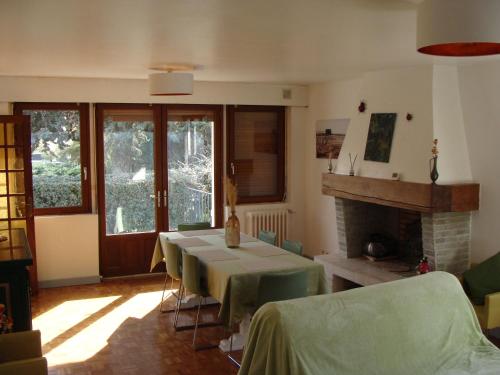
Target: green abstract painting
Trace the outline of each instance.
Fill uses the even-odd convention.
[[[393,136],[397,114],[395,113],[373,113],[371,116],[366,147],[365,151],[364,160],[380,162],[389,162]]]

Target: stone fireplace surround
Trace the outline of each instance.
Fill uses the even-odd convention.
[[[479,209],[479,184],[437,185],[395,181],[364,177],[355,177],[331,174],[323,174],[322,188],[323,194],[335,197],[335,203],[338,239],[338,253],[316,256],[315,260],[324,264],[327,275],[331,278],[334,291],[343,289],[342,283],[338,283],[338,279],[351,281],[356,284],[365,285],[394,280],[407,276],[400,273],[390,272],[379,264],[384,262],[371,262],[361,256],[364,243],[370,234],[379,232],[394,233],[398,224],[397,215],[398,209],[409,210],[418,216],[420,214],[423,254],[428,257],[432,270],[440,270],[460,274],[468,269],[470,263],[471,211]]]

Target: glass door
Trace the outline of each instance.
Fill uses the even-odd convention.
[[[157,175],[156,166],[160,159],[155,153],[157,139],[156,134],[160,124],[159,108],[147,105],[119,105],[108,104],[97,106],[98,156],[99,201],[100,221],[100,259],[101,273],[105,276],[112,276],[147,272],[151,254],[156,240],[157,229],[162,226],[160,213],[163,206],[163,200],[161,194],[161,176]]]
[[[221,143],[221,126],[220,121],[222,106],[194,105],[167,105],[167,138],[168,202],[168,230],[177,230],[178,224],[185,223],[209,222],[212,227],[222,226],[221,198],[219,193],[222,193],[220,180],[222,168],[220,163]]]
[[[15,258],[19,255],[12,253],[24,253],[25,239],[26,234],[33,258],[33,264],[30,268],[30,283],[32,292],[37,292],[36,256],[34,230],[33,203],[32,177],[31,170],[30,116],[0,116],[0,235],[7,239],[0,242],[0,260]]]
[[[158,232],[176,230],[179,223],[209,222],[214,227],[222,227],[222,106],[189,105],[98,104],[96,108],[98,183],[98,202],[100,226],[100,271],[103,276],[116,276],[148,272]]]

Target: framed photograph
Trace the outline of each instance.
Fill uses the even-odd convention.
[[[397,114],[395,113],[373,113],[371,116],[366,146],[365,151],[364,160],[389,163],[391,149]]]
[[[337,159],[343,144],[344,140],[350,120],[348,119],[331,119],[329,120],[319,120],[316,124],[316,158],[328,158],[331,151],[333,159]]]

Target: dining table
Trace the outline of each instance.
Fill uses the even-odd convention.
[[[244,344],[250,323],[250,316],[255,311],[260,276],[265,273],[278,272],[306,271],[308,282],[307,294],[311,296],[329,293],[330,289],[324,271],[323,265],[306,258],[259,240],[241,232],[239,248],[227,248],[225,241],[225,229],[206,229],[199,230],[176,232],[160,232],[158,236],[151,262],[151,270],[164,259],[163,250],[167,242],[175,243],[181,250],[197,257],[200,262],[202,276],[206,281],[209,295],[220,303],[218,318],[225,326],[230,328],[239,323],[240,327],[239,332],[233,335],[232,346],[233,350],[241,349]],[[220,348],[225,351],[229,351],[229,340],[221,340]]]

